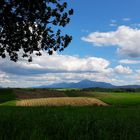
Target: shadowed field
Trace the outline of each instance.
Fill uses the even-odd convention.
[[[64,92],[55,90],[51,91],[53,90],[39,89],[14,89],[14,92],[18,100],[19,99],[33,99],[42,98],[46,98],[61,97],[65,97],[67,96]]]
[[[73,106],[86,106],[84,105],[89,106],[94,105],[103,106],[107,106],[107,104],[100,100],[95,98],[79,97],[62,97],[60,98],[44,98],[36,99],[32,99],[17,101],[17,106],[64,106],[68,105]]]
[[[52,140],[116,140],[139,140],[140,136],[140,93],[130,93],[126,92],[122,93],[104,92],[91,91],[79,90],[63,90],[59,91],[55,90],[39,89],[1,89],[0,92],[0,140]],[[108,103],[110,106],[96,106],[100,103],[105,104],[102,102]],[[97,105],[94,104],[97,103]]]

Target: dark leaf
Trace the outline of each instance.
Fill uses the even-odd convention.
[[[59,50],[58,51],[62,50],[66,47],[67,47],[71,40],[70,36],[61,34],[61,27],[65,27],[70,21],[70,17],[73,13],[73,9],[67,11],[67,2],[63,2],[59,0],[27,0],[29,1],[23,0],[1,0],[0,3],[0,56],[5,59],[6,55],[5,54],[9,55],[10,59],[15,62],[19,60],[19,57],[24,57],[28,58],[28,61],[31,62],[32,60],[32,54],[37,54],[35,55],[39,56],[42,54],[39,52],[46,50],[46,52],[50,55],[52,55],[54,50],[55,51]],[[22,54],[18,52],[22,49],[23,50],[23,54]],[[18,55],[21,54],[21,56]]]

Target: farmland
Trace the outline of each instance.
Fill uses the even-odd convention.
[[[139,140],[140,134],[140,92],[104,92],[89,90],[79,90],[74,89],[70,90],[60,90],[32,89],[2,89],[0,92],[0,139],[5,140],[9,139],[12,140],[22,140],[26,139],[37,140],[66,140],[89,140],[93,139],[98,140],[135,140]],[[28,106],[22,105],[19,106],[18,103],[26,100],[33,101],[35,105],[37,103],[36,101],[47,100],[48,102],[49,98],[53,103],[55,99],[56,100],[64,100],[64,102],[66,98],[66,103],[73,100],[78,102],[84,99],[97,99],[109,105],[107,106],[98,106],[94,104],[87,105],[81,104],[83,105],[78,106],[74,104],[58,105],[49,105],[44,104],[43,106],[33,105]]]
[[[98,99],[94,98],[80,97],[75,98],[71,97],[62,97],[60,98],[45,98],[35,99],[31,99],[19,101],[17,101],[17,106],[64,106],[68,105],[75,106],[86,106],[84,105],[88,106],[92,105],[107,106],[107,104]]]

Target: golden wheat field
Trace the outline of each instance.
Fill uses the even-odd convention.
[[[66,106],[64,105],[77,106],[94,105],[103,106],[107,106],[107,104],[98,99],[94,98],[78,97],[63,97],[59,98],[46,98],[32,99],[28,99],[17,101],[17,106]]]

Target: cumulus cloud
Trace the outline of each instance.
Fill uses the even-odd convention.
[[[0,87],[2,84],[6,84],[10,83],[9,76],[4,72],[0,71]]]
[[[60,55],[56,54],[52,56],[47,55],[49,54],[43,53],[44,54],[40,57],[33,57],[34,62],[30,63],[26,62],[28,61],[20,60],[20,61],[16,63],[9,61],[6,59],[0,59],[0,85],[7,87],[31,87],[43,85],[48,85],[53,83],[68,82],[77,82],[86,79],[97,81],[108,82],[116,85],[120,84],[120,85],[124,83],[123,79],[120,78],[120,74],[123,75],[127,75],[129,76],[132,72],[132,70],[128,67],[124,67],[120,65],[114,68],[112,68],[109,61],[103,58],[93,57],[85,57],[81,58],[77,56],[64,55]]]
[[[140,29],[134,29],[128,26],[119,26],[116,31],[106,32],[94,32],[90,34],[86,37],[82,37],[82,41],[83,40],[87,42],[92,43],[97,46],[118,46],[117,53],[121,55],[125,55],[131,57],[140,57]]]
[[[140,64],[140,60],[135,60],[123,59],[124,60],[120,60],[119,63],[122,64]]]
[[[133,85],[131,84],[136,85],[140,85],[140,69],[134,71],[136,72],[132,74],[134,75],[128,75],[126,78],[126,83],[129,84]],[[128,81],[128,82],[127,83],[127,81]]]
[[[29,87],[37,85],[46,85],[54,83],[65,82],[79,81],[85,79],[100,80],[102,81],[106,79],[107,81],[112,78],[109,78],[113,72],[112,68],[109,68],[110,62],[107,60],[103,58],[93,57],[87,57],[81,58],[77,56],[64,55],[60,55],[56,54],[51,56],[43,52],[41,57],[33,57],[33,62],[29,63],[27,61],[21,60],[16,63],[10,61],[6,59],[0,59],[0,65],[1,65],[0,69],[1,73],[0,74],[0,78],[1,82],[0,85],[7,86],[18,87]],[[11,82],[9,83],[2,83],[3,79],[8,80]]]
[[[55,83],[68,82],[66,83],[73,82],[78,82],[82,80],[87,79],[95,81],[99,81],[106,82],[114,84],[120,84],[119,80],[118,80],[110,74],[110,75],[103,72],[97,73],[99,72],[93,72],[77,73],[73,73],[69,72],[71,73],[51,73],[41,74],[25,76],[21,75],[10,75],[10,83],[2,84],[7,87],[7,86],[18,87],[33,87],[43,85],[49,85]]]
[[[128,67],[125,67],[121,65],[119,65],[115,67],[114,70],[116,73],[121,74],[132,74],[133,71]]]
[[[61,55],[56,54],[52,56],[47,55],[46,53],[41,53],[44,54],[40,57],[34,57],[32,63],[28,63],[27,61],[20,61],[16,63],[12,62],[4,62],[7,60],[0,61],[1,67],[0,69],[9,73],[20,74],[18,75],[27,74],[33,74],[48,73],[67,72],[79,72],[98,71],[102,71],[107,68],[110,64],[111,63],[107,60],[102,58],[93,57],[89,57],[81,58],[77,56]]]

